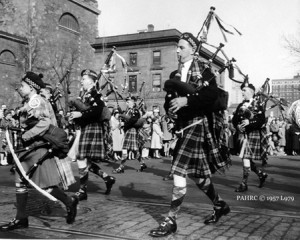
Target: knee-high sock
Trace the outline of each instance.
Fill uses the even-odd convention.
[[[173,183],[174,184],[173,187],[172,199],[170,208],[168,216],[173,218],[176,219],[182,203],[186,194],[186,185],[187,187],[186,178],[184,177],[182,177],[175,174],[174,176]]]
[[[200,179],[198,185],[197,183],[198,188],[204,192],[212,202],[215,207],[222,207],[224,202],[215,189],[213,184],[210,178],[203,178],[205,179]]]
[[[28,190],[25,184],[17,184],[16,187],[16,209],[17,207],[16,219],[20,220],[21,219],[27,218],[28,216],[26,212],[26,208],[28,196]]]
[[[247,185],[248,178],[251,170],[251,162],[253,162],[249,159],[243,159],[243,173],[242,184]]]
[[[70,206],[72,203],[72,198],[66,194],[63,190],[56,186],[52,187],[51,187],[46,190],[53,196],[62,202],[67,206]]]
[[[245,185],[247,185],[248,178],[251,170],[250,167],[245,167],[244,165],[243,170],[243,174],[242,183]]]
[[[79,192],[86,192],[87,188],[88,176],[88,163],[87,159],[78,159],[77,161],[79,173],[80,183],[80,187]]]
[[[102,170],[98,165],[93,162],[91,162],[88,169],[91,173],[92,172],[97,175],[101,177],[102,179],[108,176],[108,174],[103,171]]]
[[[170,208],[168,216],[173,218],[176,219],[179,211],[180,209],[180,207],[183,202],[184,198],[186,194],[186,190],[187,190],[186,186],[184,187],[173,186],[172,199]]]
[[[255,163],[251,160],[250,162],[251,166],[251,170],[257,174],[259,178],[260,176],[261,178],[263,171],[262,170],[257,168]]]

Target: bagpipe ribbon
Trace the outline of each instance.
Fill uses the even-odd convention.
[[[234,35],[234,31],[238,33],[240,35],[241,35],[243,34],[234,27],[234,26],[227,24],[221,19],[220,19],[218,15],[214,14],[216,21],[219,27],[224,38],[225,42],[227,42],[227,38],[226,37],[225,32],[230,34]],[[227,27],[226,29],[224,26],[225,24]],[[231,28],[231,30],[228,30],[228,28]]]
[[[27,176],[25,171],[20,161],[15,153],[11,142],[9,137],[9,133],[7,129],[5,133],[5,134],[7,142],[8,145],[14,160],[14,161],[22,176],[25,180],[39,192],[50,199],[50,200],[54,201],[58,201],[58,200],[46,191],[41,188],[37,185]]]

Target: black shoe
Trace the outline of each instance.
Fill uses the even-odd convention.
[[[235,192],[244,192],[248,190],[248,186],[245,184],[241,183],[238,188],[235,189]]]
[[[268,176],[268,174],[264,172],[263,171],[260,177],[259,175],[259,180],[260,182],[258,187],[261,188],[262,188],[264,184],[266,179]]]
[[[164,181],[173,180],[173,175],[171,174],[166,175],[163,179]]]
[[[147,165],[144,163],[142,163],[140,167],[140,170],[136,170],[139,172],[143,172],[146,168],[147,170]]]
[[[113,184],[117,181],[116,180],[115,178],[111,176],[108,176],[104,178],[104,179],[106,186],[106,190],[105,194],[107,195],[110,194]]]
[[[177,226],[176,222],[173,218],[169,217],[168,217],[161,223],[160,223],[159,227],[151,230],[149,234],[150,236],[155,237],[160,237],[167,236],[171,234],[176,232],[177,230]]]
[[[72,197],[72,202],[70,206],[67,206],[67,216],[66,221],[68,224],[72,224],[75,220],[75,218],[77,214],[77,207],[79,200],[77,197]]]
[[[87,200],[88,196],[87,198],[87,193],[85,192],[77,192],[76,191],[75,196],[78,200],[78,201]]]
[[[9,231],[17,229],[28,228],[29,224],[28,223],[28,218],[23,218],[25,219],[19,219],[21,220],[14,219],[10,222],[4,225],[0,226],[0,231]]]
[[[220,208],[216,208],[215,206],[213,214],[204,221],[205,224],[212,224],[217,223],[221,216],[226,215],[230,212],[230,210],[229,206],[225,203],[223,204],[226,204],[222,207]]]
[[[124,173],[124,167],[121,166],[119,167],[118,168],[113,170],[112,173]]]

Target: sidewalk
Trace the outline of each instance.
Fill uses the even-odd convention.
[[[153,203],[126,201],[116,197],[108,196],[97,193],[89,194],[88,200],[80,202],[78,206],[78,215],[74,224],[70,225],[66,224],[64,216],[66,215],[65,208],[58,203],[52,202],[34,191],[30,191],[28,210],[30,214],[30,229],[15,230],[16,233],[29,237],[44,239],[73,239],[77,238],[104,239],[153,239],[148,236],[148,232],[154,227],[158,226],[158,222],[162,220],[169,208],[168,203]],[[300,239],[300,217],[299,213],[266,210],[257,212],[256,209],[248,208],[231,207],[231,213],[224,217],[215,225],[207,225],[203,224],[204,218],[211,213],[212,206],[205,204],[186,204],[184,203],[179,215],[178,222],[178,230],[176,234],[160,239],[216,239],[220,240],[231,239],[268,239],[273,240],[282,239]],[[0,187],[1,196],[0,203],[0,207],[1,224],[12,219],[15,213],[15,196],[13,188],[4,187]]]

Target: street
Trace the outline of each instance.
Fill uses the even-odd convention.
[[[78,217],[73,225],[64,224],[65,209],[59,204],[48,201],[32,190],[31,197],[33,203],[29,202],[30,222],[30,232],[26,229],[17,230],[12,233],[0,233],[0,238],[51,238],[73,238],[124,239],[151,239],[146,233],[155,226],[168,213],[168,206],[171,200],[172,181],[163,181],[162,179],[170,170],[171,158],[145,160],[148,167],[144,172],[136,172],[140,164],[135,160],[127,161],[125,173],[113,175],[118,179],[109,196],[104,195],[105,185],[102,179],[90,173],[90,181],[88,187],[89,197],[87,201],[82,201],[78,206]],[[269,176],[263,189],[258,188],[258,177],[251,171],[248,184],[248,191],[244,193],[237,193],[233,190],[239,185],[242,175],[241,160],[236,156],[232,156],[232,166],[227,170],[225,175],[216,173],[213,178],[215,185],[221,196],[231,207],[231,213],[214,226],[207,226],[202,223],[205,216],[211,213],[212,205],[206,196],[199,190],[193,181],[189,180],[187,194],[178,217],[178,232],[174,235],[174,239],[200,239],[193,235],[199,232],[202,239],[214,239],[221,237],[220,239],[246,239],[252,237],[256,239],[269,239],[269,234],[274,239],[300,239],[300,190],[298,186],[300,173],[299,156],[269,157],[268,165],[265,169]],[[0,204],[1,224],[10,220],[15,216],[13,175],[9,172],[10,166],[0,166],[1,179],[0,183],[1,197]],[[101,163],[100,165],[107,173],[111,174],[112,169],[117,167],[119,163]],[[71,194],[78,189],[78,185],[74,183],[66,193]],[[71,163],[77,180],[78,176],[76,163]],[[122,227],[123,219],[127,221],[127,227]],[[266,224],[262,224],[265,220]]]

